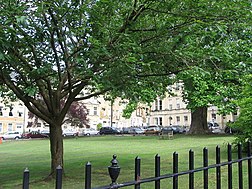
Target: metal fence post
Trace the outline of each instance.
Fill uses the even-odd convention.
[[[160,156],[157,154],[155,157],[155,177],[159,177],[160,175]],[[155,189],[160,189],[160,180],[156,180],[155,183]]]
[[[62,167],[59,165],[56,169],[56,189],[62,189],[62,174],[63,170],[62,172]]]
[[[216,189],[221,189],[221,168],[222,167],[218,166],[216,168]],[[220,155],[220,148],[218,145],[216,148],[216,164],[220,164],[220,158],[221,160]]]
[[[176,173],[178,173],[178,154],[179,153],[175,152],[173,154],[173,174]],[[178,176],[173,176],[173,189],[178,189]]]
[[[233,188],[232,185],[232,161],[231,163],[232,159],[232,145],[230,144],[228,144],[228,162],[230,162],[228,165],[228,189],[232,189]]]
[[[189,170],[192,170],[193,172],[194,168],[194,153],[192,149],[189,151]],[[192,172],[190,173],[189,174],[189,189],[194,189],[194,173]]]
[[[243,189],[243,172],[242,165],[242,161],[239,161],[238,163],[238,167],[239,181],[239,189]],[[242,159],[242,146],[240,142],[238,145],[238,158],[239,160]]]
[[[203,165],[204,167],[208,167],[208,149],[205,147],[203,150]],[[204,169],[203,173],[204,185],[204,189],[208,189],[208,169]]]
[[[28,168],[26,168],[23,173],[23,189],[29,189],[29,172]]]
[[[85,168],[85,189],[91,189],[91,163],[89,162],[87,162]]]
[[[135,181],[138,182],[141,178],[141,169],[140,171],[141,160],[139,156],[138,155],[135,159]],[[135,184],[135,189],[140,189],[140,184]]]

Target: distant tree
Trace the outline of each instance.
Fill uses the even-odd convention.
[[[70,107],[67,113],[63,122],[63,124],[69,124],[72,126],[76,126],[80,128],[85,127],[89,127],[88,119],[87,116],[88,112],[86,106],[81,102],[73,102]],[[39,117],[32,113],[33,112],[28,112],[28,116],[31,120],[32,118],[32,122],[29,122],[28,127],[36,127],[36,126],[39,121]]]
[[[69,123],[73,126],[78,126],[79,128],[86,127],[90,127],[89,123],[87,122],[89,121],[87,117],[88,113],[88,111],[85,105],[81,102],[73,102],[70,107],[65,117],[63,124],[65,123]]]

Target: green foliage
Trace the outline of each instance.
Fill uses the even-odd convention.
[[[130,118],[133,111],[136,110],[137,106],[137,103],[132,101],[129,103],[128,103],[126,107],[123,111],[123,117],[128,118]]]
[[[198,107],[206,107],[210,105],[215,105],[219,107],[219,113],[223,114],[227,114],[236,110],[236,104],[233,102],[240,97],[242,78],[248,73],[248,70],[251,65],[251,51],[250,38],[251,28],[245,18],[250,14],[246,13],[244,17],[236,18],[237,22],[232,22],[228,24],[223,23],[223,22],[209,26],[206,23],[191,29],[192,35],[183,38],[183,42],[176,51],[179,54],[184,57],[184,61],[188,63],[192,62],[196,62],[197,65],[195,65],[177,75],[179,80],[181,80],[185,83],[184,88],[184,99],[188,104],[188,108],[193,110]]]
[[[102,0],[98,1],[47,0],[43,1],[34,0],[32,1],[0,1],[0,80],[3,88],[1,92],[3,97],[6,93],[11,96],[10,91],[26,105],[31,112],[55,128],[60,128],[64,118],[73,102],[85,99],[105,93],[113,97],[119,96],[132,101],[131,110],[136,102],[151,102],[158,96],[163,95],[168,85],[173,83],[173,76],[183,71],[198,68],[205,71],[201,73],[195,72],[203,79],[213,79],[211,70],[231,70],[229,75],[232,79],[233,69],[239,67],[238,61],[247,64],[244,57],[249,58],[250,42],[247,42],[250,37],[251,3],[246,0],[228,1],[230,0],[211,1],[203,0],[198,2],[186,1],[155,0],[149,1],[133,1],[129,0],[113,1]],[[217,84],[195,80],[196,85],[202,85],[203,90],[197,96],[217,88]],[[206,103],[203,98],[195,97],[197,102],[201,105]],[[214,75],[214,82],[221,78],[222,72]],[[79,94],[84,90],[88,89],[89,93]],[[53,155],[60,158],[61,154]],[[64,106],[60,105],[64,100]],[[239,73],[238,69],[234,69]]]
[[[100,124],[97,124],[97,130],[100,130],[102,127],[102,123],[98,123]]]
[[[251,141],[252,139],[252,113],[251,115],[252,109],[252,76],[251,74],[246,77],[245,82],[242,93],[242,98],[237,101],[238,107],[239,105],[240,114],[238,118],[233,125],[237,128],[242,131],[237,137],[235,143],[241,143],[245,144],[247,141]]]

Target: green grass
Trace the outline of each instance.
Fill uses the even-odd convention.
[[[121,172],[118,181],[119,183],[134,180],[134,161],[137,155],[141,158],[141,178],[152,177],[154,174],[154,158],[157,153],[161,156],[161,174],[172,173],[172,156],[175,151],[179,154],[179,171],[183,171],[188,170],[188,150],[193,149],[195,156],[195,167],[202,167],[202,151],[205,146],[209,151],[209,164],[215,164],[215,149],[218,144],[221,148],[222,158],[226,162],[226,144],[234,139],[232,136],[194,136],[176,135],[173,140],[162,140],[154,136],[109,136],[89,137],[64,139],[64,156],[65,176],[63,182],[63,189],[84,188],[84,168],[86,163],[90,161],[92,165],[92,187],[110,184],[110,179],[107,172],[107,168],[110,164],[113,154],[117,154],[117,158],[121,168]],[[0,146],[0,189],[9,189],[21,188],[22,184],[22,177],[23,171],[27,166],[30,171],[30,188],[34,189],[41,188],[54,188],[54,181],[44,182],[43,180],[48,174],[50,170],[50,161],[49,140],[22,140],[18,141],[3,142]],[[195,173],[195,188],[202,188],[202,173]],[[182,176],[179,180],[179,188],[188,188],[187,184],[188,176]],[[209,188],[214,188],[215,180],[215,170],[210,170]],[[161,182],[161,188],[168,188],[172,186],[172,179],[166,179]],[[142,184],[143,188],[153,188],[153,183]],[[227,167],[222,167],[222,176],[227,175]],[[236,166],[234,166],[234,174],[237,174]],[[223,182],[227,182],[224,177]]]

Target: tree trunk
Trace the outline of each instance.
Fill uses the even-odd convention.
[[[50,142],[51,160],[51,171],[50,176],[55,177],[56,169],[59,165],[63,168],[63,140],[61,124],[59,125],[50,125]]]
[[[200,107],[191,113],[192,120],[191,121],[191,125],[190,129],[189,134],[205,134],[210,132],[207,123],[207,107]]]

